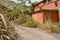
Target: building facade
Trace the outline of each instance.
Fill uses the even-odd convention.
[[[54,22],[60,22],[60,0],[44,0],[33,6],[34,8],[34,14],[32,14],[32,18],[36,21],[42,23],[42,24],[49,21]]]

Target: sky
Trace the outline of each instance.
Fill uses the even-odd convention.
[[[41,0],[31,0],[31,2],[39,2],[43,0]],[[13,1],[17,3],[18,3],[17,0],[11,0]],[[25,5],[29,5],[28,6],[32,4],[25,3],[27,4]]]
[[[41,0],[31,0],[31,2],[39,2],[43,0]],[[16,2],[18,1],[14,0],[12,1]]]
[[[41,0],[31,0],[31,2],[37,2],[35,1],[39,2],[43,0]]]

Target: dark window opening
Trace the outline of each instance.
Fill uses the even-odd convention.
[[[57,6],[57,2],[55,2],[56,8]]]
[[[48,0],[48,3],[51,3],[52,1],[53,0]]]
[[[43,3],[46,4],[46,0],[43,0]]]

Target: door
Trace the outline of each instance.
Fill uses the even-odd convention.
[[[44,17],[44,23],[49,21],[54,22],[59,22],[59,20],[58,11],[54,11],[56,10],[52,11],[51,10],[49,11],[45,11],[43,12],[44,14],[43,13]]]

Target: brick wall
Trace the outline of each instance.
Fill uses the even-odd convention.
[[[35,14],[32,14],[32,18],[36,21],[42,23],[43,23],[43,12],[39,12]]]
[[[50,4],[45,5],[42,2],[40,4],[35,7],[34,7],[34,12],[36,12],[35,14],[32,14],[32,18],[37,21],[37,22],[44,23],[45,21],[49,19],[47,17],[49,17],[47,14],[51,14],[51,20],[52,22],[58,22],[59,21],[60,22],[60,10],[57,11],[56,10],[55,11],[54,10],[52,11],[52,9],[56,8],[56,6],[55,3],[50,3]],[[47,12],[42,11],[42,12],[36,12],[36,11],[39,11],[40,10],[40,6],[42,9],[51,10],[51,11],[50,11],[49,12],[47,11]],[[60,8],[60,0],[57,3],[58,5],[57,7]],[[52,2],[56,1],[56,0],[52,0]],[[46,15],[46,17],[44,15]],[[43,5],[44,5],[44,6]],[[42,7],[41,6],[42,6]]]
[[[51,9],[54,9],[56,7],[55,3],[50,3],[52,4],[47,4],[47,5],[40,8],[44,9],[49,10]]]
[[[59,23],[60,21],[60,0],[59,0],[57,4],[58,4],[59,12],[58,10],[59,14]]]

